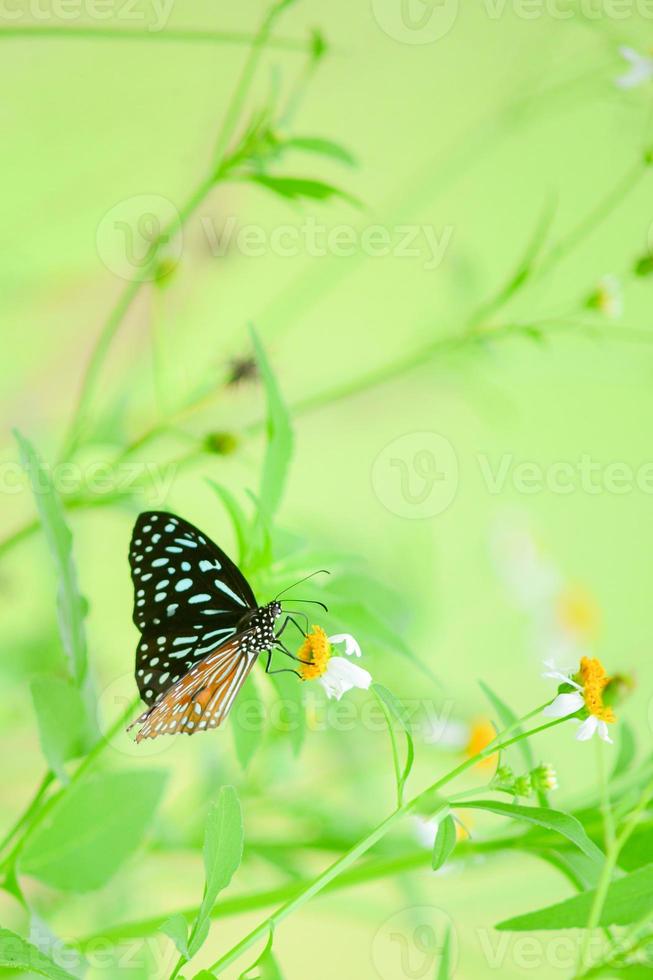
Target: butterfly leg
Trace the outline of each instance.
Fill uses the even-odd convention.
[[[301,634],[305,637],[306,635],[305,631],[301,627],[292,616],[286,615],[284,622],[279,631],[276,635],[277,640],[279,639],[285,630],[289,623],[293,623]]]
[[[301,675],[298,671],[291,668],[283,668],[272,670],[270,668],[272,657],[272,649],[267,652],[267,661],[265,669],[265,672],[270,675],[278,674],[286,672],[292,673],[301,678]],[[297,658],[293,657],[293,659],[299,659]],[[290,656],[294,656],[291,653]]]

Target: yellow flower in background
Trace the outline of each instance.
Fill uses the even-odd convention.
[[[486,718],[479,718],[472,723],[470,730],[469,739],[464,751],[467,756],[471,758],[476,755],[489,745],[495,738],[497,733],[491,722]],[[476,764],[480,767],[487,767],[496,764],[497,755],[493,754],[482,760]]]
[[[556,598],[556,610],[559,623],[564,630],[586,640],[597,635],[600,622],[600,611],[598,605],[591,594],[580,586],[570,586],[563,589]]]

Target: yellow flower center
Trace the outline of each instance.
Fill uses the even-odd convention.
[[[300,660],[305,662],[299,665],[299,671],[303,680],[310,680],[317,679],[325,673],[331,654],[331,646],[324,630],[317,625],[313,625],[312,629],[306,636],[297,654]]]
[[[616,717],[612,708],[604,705],[603,698],[603,692],[611,680],[599,659],[595,658],[582,657],[580,665],[580,682],[583,688],[583,695],[586,707],[590,714],[604,722],[611,723],[615,721]]]

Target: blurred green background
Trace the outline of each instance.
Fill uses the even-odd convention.
[[[183,460],[168,471],[165,495],[148,490],[115,506],[71,512],[80,582],[89,602],[90,657],[102,708],[110,720],[135,693],[130,677],[136,640],[126,553],[135,512],[164,505],[188,518],[233,552],[232,527],[204,478],[210,475],[241,499],[256,483],[262,451],[263,394],[257,381],[226,388],[230,359],[250,353],[247,323],[256,324],[293,417],[297,445],[278,523],[308,540],[312,551],[348,554],[397,597],[383,610],[405,643],[442,683],[431,695],[465,726],[489,713],[476,679],[483,678],[521,714],[547,698],[552,686],[540,678],[542,656],[590,650],[611,670],[634,671],[638,686],[621,713],[650,745],[650,557],[653,550],[651,447],[653,359],[648,340],[653,281],[632,272],[649,251],[652,177],[629,180],[652,139],[650,86],[622,92],[613,81],[624,69],[619,44],[650,49],[653,27],[632,5],[623,17],[588,4],[562,19],[551,6],[441,5],[408,7],[427,24],[419,29],[398,2],[320,4],[307,0],[289,9],[274,34],[303,43],[318,28],[329,48],[305,86],[306,56],[301,50],[266,50],[243,116],[300,83],[291,132],[335,140],[354,154],[356,167],[295,152],[276,171],[330,182],[361,200],[291,203],[243,181],[216,187],[184,229],[178,265],[164,286],[145,284],[116,336],[93,402],[94,442],[79,452],[81,465],[112,458],[121,438],[127,443],[206,384],[212,394],[138,456],[152,466]],[[26,3],[0,22],[4,198],[0,287],[4,326],[0,374],[4,411],[2,523],[7,536],[35,517],[33,497],[15,471],[14,425],[55,460],[93,343],[124,285],[124,243],[113,222],[166,203],[178,208],[205,174],[228,99],[246,56],[246,45],[163,40],[154,8],[142,3],[129,16],[113,4],[110,20],[70,20]],[[109,752],[116,765],[163,764],[172,774],[154,848],[98,893],[66,901],[36,884],[33,898],[58,936],[98,933],[108,924],[192,906],[202,885],[200,856],[182,840],[210,782],[233,781],[243,799],[247,835],[287,839],[299,803],[364,831],[391,809],[393,796],[387,735],[357,730],[310,734],[298,759],[278,740],[242,772],[228,730],[198,739],[172,739],[135,749],[125,735]],[[386,978],[373,952],[393,915],[407,908],[433,906],[449,914],[459,936],[459,977],[496,976],[482,937],[495,949],[494,922],[569,893],[562,876],[529,856],[514,855],[508,866],[478,861],[439,876],[423,871],[319,898],[280,927],[274,945],[288,978]],[[52,570],[42,538],[35,534],[3,552],[0,579],[3,637],[0,709],[3,764],[0,817],[7,827],[24,806],[43,771],[28,681],[60,658]],[[310,255],[302,231],[287,255],[269,243],[279,226],[301,229],[308,219],[326,230],[386,228],[391,242],[388,255],[339,255],[327,246]],[[595,783],[595,746],[575,743],[571,724],[543,737],[539,753],[559,769],[559,803],[580,799]],[[248,2],[174,4],[163,30],[255,32],[264,8]],[[574,245],[469,334],[470,317],[508,282],[547,218],[543,255],[561,239]],[[399,697],[427,696],[425,676],[385,645],[369,641],[364,665]],[[143,40],[28,37],[8,33],[18,26],[69,30],[81,26],[144,31]],[[504,977],[561,975],[545,957],[526,962],[512,941],[499,968]],[[259,856],[245,864],[232,891],[274,887],[283,872]],[[606,275],[619,279],[624,309],[615,319],[584,305]],[[257,922],[263,913],[250,913],[216,925],[207,964]],[[589,458],[594,466],[591,488],[575,475],[568,493],[546,485],[553,467]],[[451,766],[453,749],[421,744],[415,786]],[[257,255],[231,241],[216,255],[216,240],[233,224],[263,229],[266,242]],[[230,456],[193,452],[208,432],[233,432],[239,443]],[[528,589],[544,566],[555,568],[558,583],[540,602]],[[0,918],[10,929],[24,930],[23,910],[3,894]],[[432,263],[424,227],[445,245],[440,262]],[[425,33],[451,14],[450,30],[430,41]],[[519,483],[528,462],[544,482]],[[414,254],[402,255],[398,240],[409,233]],[[330,859],[318,853],[306,859],[314,871]],[[487,472],[508,474],[494,488]]]

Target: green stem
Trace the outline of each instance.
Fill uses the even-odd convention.
[[[276,0],[267,12],[254,39],[237,85],[226,113],[214,152],[215,167],[218,172],[229,143],[234,133],[262,53],[268,41],[273,24],[286,6],[285,0]]]
[[[251,45],[255,36],[244,32],[182,30],[181,29],[150,31],[111,28],[27,26],[10,26],[0,29],[0,39],[22,38],[37,39],[44,38],[49,40],[57,39],[113,40],[142,42],[195,43],[224,44],[241,46]],[[288,38],[269,38],[267,42],[270,48],[305,53],[307,49],[307,42]]]
[[[620,833],[613,841],[606,854],[590,911],[579,956],[579,972],[583,972],[589,966],[588,961],[589,947],[593,933],[599,924],[601,916],[613,874],[621,851],[636,828],[641,814],[646,807],[653,793],[653,781],[651,781],[644,790],[637,805],[630,813]]]
[[[393,727],[391,715],[383,700],[372,686],[372,691],[384,715],[391,744],[394,770],[395,774],[397,799],[397,807],[400,808],[403,803],[403,787],[402,772],[397,743]]]
[[[489,748],[506,735],[514,731],[518,731],[523,723],[540,714],[550,704],[552,699],[550,699],[522,717],[517,719],[513,722],[490,742],[486,748]]]
[[[53,773],[49,771],[45,775],[41,781],[33,798],[25,810],[5,836],[0,844],[0,852],[4,850],[19,832],[30,820],[40,805],[42,800],[55,777]]]
[[[282,921],[320,892],[395,827],[401,819],[459,775],[498,750],[502,750],[521,739],[526,738],[559,724],[566,719],[555,719],[525,733],[513,737],[490,751],[486,748],[435,782],[425,790],[397,809],[380,823],[365,837],[358,842],[298,894],[290,899],[252,930],[209,968],[211,972],[217,973],[232,964],[244,952],[256,942],[264,937]]]
[[[152,244],[146,266],[142,271],[141,277],[130,282],[124,289],[100,333],[92,352],[84,375],[71,422],[65,437],[60,459],[66,459],[74,453],[84,433],[88,412],[100,374],[112,343],[128,311],[145,283],[151,278],[149,274],[156,265],[161,247],[181,228],[220,179],[219,169],[227,146],[233,135],[262,52],[269,38],[271,28],[285,4],[282,0],[274,3],[267,13],[255,37],[241,76],[229,104],[217,142],[214,161],[209,174],[194,190],[180,210],[179,215],[164,228]]]
[[[602,740],[596,739],[597,765],[600,798],[601,800],[600,807],[603,820],[605,851],[607,855],[615,841],[615,825],[609,791],[606,768],[605,751],[606,747]]]
[[[35,809],[33,800],[28,809],[18,821],[25,831],[2,862],[1,868],[5,870],[12,867],[29,838],[57,804],[95,765],[110,743],[113,738],[124,726],[126,722],[133,714],[141,699],[136,698],[128,707],[112,724],[105,735],[95,745],[75,771],[68,784],[62,787],[59,791],[49,798],[43,806]]]

